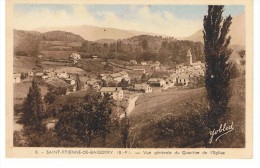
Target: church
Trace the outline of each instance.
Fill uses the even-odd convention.
[[[200,61],[193,62],[192,54],[190,48],[187,52],[186,61],[186,63],[180,64],[176,66],[176,72],[177,78],[176,82],[179,83],[183,83],[181,84],[187,85],[189,84],[190,78],[198,77],[200,76],[204,76],[205,74],[205,63],[203,63]]]

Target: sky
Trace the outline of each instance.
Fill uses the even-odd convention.
[[[207,5],[127,5],[111,4],[107,5],[99,4],[94,5],[52,4],[15,4],[14,9],[14,21],[15,29],[28,30],[33,30],[38,28],[47,27],[75,26],[80,25],[86,25],[102,27],[106,27],[147,32],[177,37],[184,37],[190,35],[201,28],[203,23],[203,18],[207,13]],[[230,5],[225,7],[224,16],[231,14],[231,16],[235,16],[244,13],[244,6],[240,5]]]

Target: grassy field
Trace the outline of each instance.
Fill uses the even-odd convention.
[[[163,148],[168,147],[166,143],[162,141],[155,140],[155,131],[153,125],[155,120],[159,120],[168,114],[172,114],[176,116],[187,115],[186,111],[190,109],[189,102],[202,102],[206,101],[206,92],[205,88],[189,89],[178,89],[170,89],[157,93],[152,93],[141,95],[137,100],[135,109],[130,113],[131,121],[131,127],[130,129],[135,138],[135,143],[132,147],[153,148]],[[239,77],[231,81],[232,95],[230,102],[230,116],[224,116],[220,119],[222,123],[233,121],[235,130],[227,135],[222,137],[218,145],[221,147],[244,147],[245,142],[244,138],[245,128],[245,77]],[[113,133],[109,134],[108,139],[107,147],[119,146],[121,140],[120,137],[120,130],[113,130]],[[98,146],[99,140],[95,141],[97,142],[93,142],[93,146]],[[203,144],[198,147],[205,147]],[[194,145],[193,143],[188,145]],[[187,145],[182,147],[188,147]]]
[[[25,72],[32,71],[36,66],[35,62],[37,59],[36,57],[20,56],[14,56],[13,59],[13,64],[14,72]]]
[[[85,72],[83,69],[75,67],[62,67],[64,68],[60,68],[55,71],[57,72],[61,72],[59,73],[63,72],[66,72],[74,74],[84,74]]]
[[[44,57],[50,59],[54,59],[58,60],[61,59],[65,59],[69,58],[69,57],[73,51],[41,51],[42,54],[44,54]]]
[[[151,126],[153,119],[159,119],[166,115],[170,113],[176,115],[181,115],[189,106],[184,104],[189,102],[198,101],[204,101],[206,98],[206,92],[205,88],[198,88],[200,89],[182,90],[178,90],[170,89],[164,92],[158,93],[155,95],[154,93],[143,95],[138,98],[137,105],[133,112],[131,113],[132,121],[132,129],[140,133],[147,132],[147,134],[140,134],[140,146],[145,147],[165,147],[163,143],[152,141],[153,133]],[[233,121],[235,129],[232,133],[225,137],[226,142],[222,141],[222,144],[220,143],[222,147],[243,147],[244,143],[245,123],[245,91],[245,77],[241,77],[231,81],[232,96],[230,100],[230,116],[225,116],[220,120],[224,123]]]
[[[22,83],[17,83],[13,84],[14,92],[14,104],[20,104],[22,103],[24,98],[26,98],[27,95],[30,87],[31,86],[31,82],[20,82]],[[42,96],[44,96],[48,91],[48,89],[46,85],[44,83],[43,85],[39,85],[41,89]]]

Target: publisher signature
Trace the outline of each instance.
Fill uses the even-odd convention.
[[[209,132],[210,136],[211,136],[209,141],[210,145],[212,143],[215,136],[217,136],[215,140],[215,141],[219,141],[217,140],[224,135],[228,134],[229,133],[234,130],[233,123],[233,122],[229,125],[225,124],[227,123],[222,124],[221,123],[219,127],[216,131],[216,129],[213,129],[213,130]]]

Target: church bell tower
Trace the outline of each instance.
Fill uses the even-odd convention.
[[[187,53],[187,65],[192,65],[192,57],[190,49],[189,49]]]

